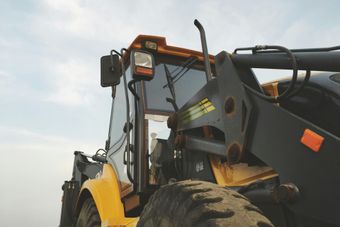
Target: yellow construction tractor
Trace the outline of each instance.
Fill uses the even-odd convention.
[[[233,53],[221,52],[215,56],[208,54],[204,30],[201,24],[195,19],[195,24],[201,34],[202,52],[167,45],[164,37],[140,35],[132,43],[128,49],[114,50],[101,58],[101,86],[112,88],[112,106],[108,137],[104,148],[90,155],[80,151],[74,152],[75,157],[72,178],[64,183],[60,227],[123,226],[156,227],[225,226],[256,226],[260,227],[279,226],[340,226],[339,204],[340,196],[340,93],[340,47],[305,49],[291,49],[272,45],[238,48]],[[259,85],[252,68],[277,69],[292,69],[292,78]]]

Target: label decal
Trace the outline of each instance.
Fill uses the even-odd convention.
[[[209,99],[207,98],[205,98],[196,104],[188,108],[181,113],[180,114],[180,119],[183,123],[187,123],[191,121],[199,118],[203,116],[216,109]]]

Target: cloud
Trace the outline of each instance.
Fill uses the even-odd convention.
[[[213,54],[223,49],[239,46],[252,40],[264,40],[264,35],[257,31],[258,28],[273,27],[270,20],[260,19],[258,26],[253,26],[259,11],[263,10],[264,3],[245,8],[249,16],[245,17],[238,13],[240,9],[238,4],[228,4],[218,1],[205,2],[200,0],[197,4],[191,1],[178,8],[176,3],[169,1],[163,2],[149,1],[147,5],[144,1],[131,2],[105,1],[100,4],[89,1],[68,1],[64,0],[58,1],[47,0],[40,3],[40,13],[34,16],[31,24],[33,32],[45,47],[48,57],[43,60],[44,67],[48,67],[45,80],[49,90],[45,100],[61,105],[70,106],[90,106],[98,96],[95,94],[103,94],[97,92],[99,81],[99,67],[98,63],[100,56],[106,54],[112,48],[118,48],[125,47],[140,33],[166,36],[168,41],[172,45],[176,45],[199,50],[201,49],[198,31],[192,24],[194,18],[202,19],[208,33],[209,48]],[[282,8],[270,5],[266,8],[269,14],[284,17]],[[187,7],[191,7],[191,16],[186,14]],[[165,11],[172,12],[177,16],[162,13]],[[219,21],[227,15],[229,20]],[[68,48],[59,48],[61,45]],[[251,38],[246,34],[252,34]],[[81,52],[82,57],[78,58]]]
[[[6,196],[2,196],[0,211],[2,215],[0,223],[1,226],[56,226],[59,221],[60,216],[62,191],[61,186],[64,180],[70,179],[72,171],[74,147],[78,144],[78,148],[82,149],[88,153],[94,153],[96,146],[95,144],[87,144],[82,141],[75,141],[64,137],[41,134],[26,128],[4,127],[0,127],[0,149],[1,153],[4,158],[1,163],[2,179],[1,194]]]
[[[104,1],[102,5],[91,1],[65,1],[67,0],[56,1],[46,0],[39,3],[39,10],[37,14],[33,16],[30,25],[32,34],[39,43],[39,50],[43,50],[42,55],[37,56],[36,62],[40,62],[39,67],[43,73],[40,77],[45,86],[45,101],[70,107],[86,106],[90,106],[98,96],[104,93],[99,91],[99,60],[101,56],[107,54],[113,48],[119,49],[122,47],[127,47],[129,42],[133,40],[139,33],[151,33],[160,30],[153,20],[144,20],[152,15],[162,21],[163,27],[167,24],[166,19],[162,19],[162,11],[174,3],[160,3],[157,1],[150,1],[148,5],[141,1],[137,3],[131,2],[120,2]],[[149,6],[156,5],[160,10],[155,11]],[[116,9],[129,9],[129,15],[123,10],[113,10]]]
[[[48,33],[45,33],[46,30],[57,33],[59,36],[66,33],[68,37],[77,37],[83,40],[94,40],[98,43],[102,42],[107,43],[122,43],[126,44],[127,40],[133,39],[137,31],[145,31],[145,28],[152,28],[155,32],[159,28],[154,21],[149,20],[150,17],[158,18],[159,21],[164,21],[161,16],[165,17],[162,11],[175,4],[169,1],[161,2],[155,0],[151,1],[147,4],[143,1],[109,1],[105,0],[98,4],[97,2],[76,0],[72,1],[63,0],[59,1],[45,0],[40,5],[41,13],[35,17],[33,26],[37,28],[35,32],[41,36],[51,38]],[[157,10],[152,6],[157,6]]]
[[[10,84],[12,79],[10,75],[8,75],[10,74],[4,71],[0,71],[0,92],[6,89],[6,87]]]
[[[69,59],[68,61],[63,63],[55,64],[53,70],[54,77],[50,79],[50,83],[54,85],[54,89],[52,89],[51,94],[47,95],[47,101],[49,101],[61,104],[74,106],[79,105],[88,105],[95,100],[94,99],[95,92],[92,91],[95,90],[95,86],[98,87],[99,82],[99,77],[96,70],[91,69],[89,65],[94,68],[94,64],[88,64],[75,59]]]
[[[330,28],[327,26],[321,26],[316,29],[315,25],[309,20],[304,18],[300,18],[293,23],[285,29],[280,38],[276,41],[284,45],[288,45],[292,48],[301,48],[322,47],[333,46],[338,45],[338,41],[333,38],[340,35],[340,26],[337,25]]]

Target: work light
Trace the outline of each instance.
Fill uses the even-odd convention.
[[[133,78],[139,80],[150,80],[153,78],[154,74],[154,59],[152,54],[148,52],[139,50],[133,50],[131,54],[131,67]]]

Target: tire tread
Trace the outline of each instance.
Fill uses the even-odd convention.
[[[259,226],[273,227],[272,223],[263,215],[262,211],[255,206],[251,204],[247,198],[232,190],[209,182],[185,180],[186,181],[177,182],[163,186],[151,196],[148,203],[144,208],[140,217],[137,227],[179,227],[202,226],[217,226],[221,227],[228,226],[248,226],[261,227]]]

